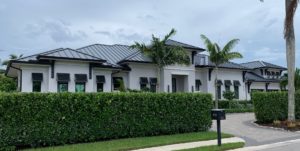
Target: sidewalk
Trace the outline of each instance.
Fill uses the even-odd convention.
[[[177,144],[161,146],[157,147],[146,148],[144,149],[132,150],[135,151],[169,151],[176,150],[187,149],[201,147],[206,146],[217,145],[217,140],[210,140],[208,141],[202,141],[186,143]],[[245,142],[243,139],[236,137],[231,137],[233,138],[228,138],[222,139],[222,142],[223,144],[228,143]]]

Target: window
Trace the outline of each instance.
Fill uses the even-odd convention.
[[[32,91],[35,92],[41,92],[41,81],[33,81],[33,86]]]
[[[76,82],[75,85],[75,92],[85,92],[85,83],[81,82]]]
[[[75,92],[85,92],[85,84],[87,81],[87,75],[85,74],[75,74]]]
[[[177,90],[177,86],[176,81],[177,83],[176,78],[172,78],[172,92],[176,92]]]
[[[230,87],[232,84],[230,80],[226,80],[224,81],[225,85],[225,91],[230,91]]]
[[[103,92],[104,90],[105,76],[103,75],[98,75],[97,77],[96,75],[97,88],[97,92]]]
[[[236,80],[234,80],[233,84],[234,82],[234,87],[235,99],[239,99],[239,87],[241,86],[240,81]]]
[[[222,80],[218,80],[216,81],[217,89],[217,98],[220,99],[221,99],[221,87],[223,84]]]
[[[103,92],[103,88],[104,84],[102,83],[97,83],[97,92]]]
[[[146,90],[147,89],[148,79],[147,77],[140,77],[140,90]]]
[[[239,86],[234,86],[234,89],[235,99],[239,99]]]
[[[43,79],[43,74],[41,73],[32,73],[32,92],[41,92],[41,86]]]
[[[66,73],[57,73],[57,80],[58,82],[57,87],[57,91],[60,92],[68,92],[68,84],[70,80],[70,75]]]
[[[218,85],[217,88],[217,95],[218,99],[221,99],[221,85]]]
[[[119,90],[121,86],[121,83],[123,83],[123,78],[121,77],[113,77],[113,89],[115,90]]]
[[[66,82],[58,82],[58,92],[68,92],[68,83]]]
[[[157,86],[157,78],[150,78],[150,91],[152,92],[156,92]]]
[[[202,83],[201,84],[201,80],[198,79],[195,81],[196,85],[196,91],[200,91],[200,87]]]

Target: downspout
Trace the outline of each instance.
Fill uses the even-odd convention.
[[[20,92],[22,92],[22,69],[15,67],[11,65],[10,66],[10,67],[19,71],[20,71]]]

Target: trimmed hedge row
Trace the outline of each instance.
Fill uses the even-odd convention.
[[[208,130],[211,126],[210,111],[212,107],[212,97],[208,94],[198,94],[188,93],[174,94],[136,93],[60,93],[0,93],[0,148],[15,146],[18,148],[27,147],[47,146],[70,143],[89,142],[93,141],[120,138],[169,134],[202,131]]]
[[[287,92],[256,92],[252,94],[252,98],[254,105],[254,110],[257,121],[261,123],[269,123],[274,121],[275,120],[286,120],[288,115],[288,96]],[[296,119],[300,119],[300,92],[296,92],[295,101],[295,106],[296,110],[295,112],[296,116]]]
[[[218,102],[219,108],[224,109],[225,109],[226,113],[238,113],[253,112],[253,103],[252,101],[242,100],[234,100],[230,101],[226,100],[221,100]],[[215,101],[214,102],[215,104]]]

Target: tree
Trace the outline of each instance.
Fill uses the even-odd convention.
[[[286,54],[288,73],[288,120],[290,121],[294,121],[295,119],[295,87],[294,83],[295,79],[295,52],[295,39],[294,24],[294,20],[295,12],[296,12],[299,0],[285,0],[285,8],[286,16],[285,14],[284,33],[284,37],[286,41]],[[263,1],[265,0],[261,0],[259,1]]]
[[[23,57],[23,54],[22,54],[18,56],[14,54],[10,54],[9,57],[9,59],[8,60],[4,60],[2,63],[2,65],[8,65],[9,61],[11,60],[15,60]]]
[[[162,40],[159,38],[152,35],[152,39],[150,45],[145,45],[147,44],[135,42],[135,44],[131,46],[131,48],[135,48],[137,49],[145,55],[150,57],[157,68],[157,89],[159,92],[160,88],[160,82],[161,72],[164,67],[169,65],[180,64],[189,65],[190,63],[190,59],[185,49],[179,46],[174,46],[166,45],[167,40],[168,40],[173,36],[177,33],[176,32],[175,29],[172,29],[169,34],[166,35]]]
[[[296,68],[295,74],[294,78],[295,76],[295,80],[294,82],[295,86],[295,90],[300,90],[300,69],[298,68]],[[286,90],[286,86],[288,85],[288,75],[286,72],[282,77],[280,82],[280,86],[282,90]]]
[[[205,35],[201,35],[201,37],[206,47],[209,54],[209,58],[215,65],[216,76],[215,79],[215,97],[216,101],[215,108],[218,108],[217,86],[218,84],[218,69],[221,64],[228,62],[233,59],[237,58],[241,58],[243,57],[240,53],[236,52],[232,52],[232,49],[238,44],[239,40],[240,39],[234,39],[230,41],[221,49],[219,45],[216,43],[212,43]]]
[[[5,76],[2,74],[0,74],[0,92],[9,92],[16,91],[17,87],[17,83],[15,79],[9,78]]]
[[[286,56],[287,60],[288,76],[288,120],[290,121],[294,121],[295,119],[295,87],[294,83],[295,79],[295,42],[294,23],[294,16],[297,8],[298,2],[298,0],[287,0],[285,1],[286,5],[286,13],[285,22],[284,33],[284,37],[286,41]]]

